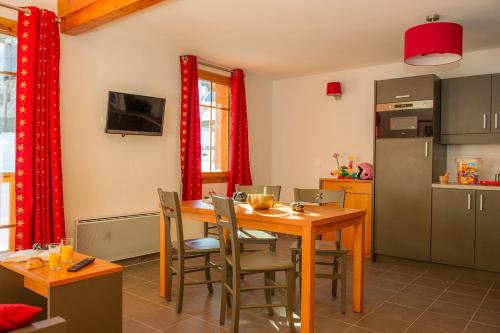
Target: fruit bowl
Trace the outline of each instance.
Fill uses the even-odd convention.
[[[247,201],[248,203],[253,209],[258,210],[266,210],[271,208],[274,204],[274,195],[270,194],[248,194],[247,197]]]

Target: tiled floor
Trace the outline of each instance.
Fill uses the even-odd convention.
[[[365,278],[365,311],[361,314],[354,313],[349,310],[344,316],[340,312],[339,301],[331,298],[329,281],[325,280],[318,280],[316,294],[316,333],[348,332],[353,333],[372,332],[451,333],[455,332],[486,333],[500,332],[500,275],[449,267],[417,263],[398,264],[385,262],[367,262]],[[123,320],[125,333],[173,332],[204,333],[228,332],[229,317],[224,328],[218,325],[220,287],[216,285],[214,294],[210,295],[204,285],[185,287],[184,310],[182,314],[175,313],[175,302],[168,303],[159,296],[159,260],[125,266],[123,294]],[[284,315],[284,310],[277,308],[273,317],[268,316],[266,310],[243,310],[240,322],[240,332],[287,332],[288,328]],[[263,291],[245,294],[243,302],[264,302]],[[284,237],[279,240],[279,251],[281,255],[288,256],[289,238]],[[244,283],[251,284],[263,278],[257,275],[245,277]],[[192,279],[203,279],[203,274],[194,273]],[[296,316],[296,328],[300,333],[300,318]],[[282,297],[281,293],[277,293],[274,298]]]

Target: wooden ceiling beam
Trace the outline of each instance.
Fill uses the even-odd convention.
[[[106,23],[125,16],[166,0],[58,0],[58,14],[61,19],[61,32],[70,35],[77,35],[102,25]]]

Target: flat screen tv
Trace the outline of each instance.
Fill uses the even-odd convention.
[[[110,91],[108,99],[108,109],[105,133],[110,133],[126,135],[153,135],[162,136],[164,111],[165,107],[165,99]]]

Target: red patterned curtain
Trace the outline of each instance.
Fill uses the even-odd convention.
[[[252,181],[250,169],[248,139],[247,110],[244,77],[244,72],[240,69],[236,69],[231,75],[231,112],[230,147],[230,156],[229,179],[227,193],[228,196],[232,196],[235,189],[235,184],[244,185],[251,185]]]
[[[197,61],[196,56],[180,56],[182,88],[181,95],[181,114],[180,133],[181,149],[180,153],[181,163],[182,185],[182,200],[190,200],[201,199],[202,186],[201,171],[201,154],[200,131],[199,94],[198,93],[198,76]]]
[[[15,242],[16,250],[31,248],[34,243],[42,243],[59,242],[65,235],[61,162],[59,107],[59,73],[60,45],[58,25],[56,21],[56,15],[52,12],[28,6],[32,13],[28,17],[20,11],[18,19],[17,91],[16,102],[16,231]]]

